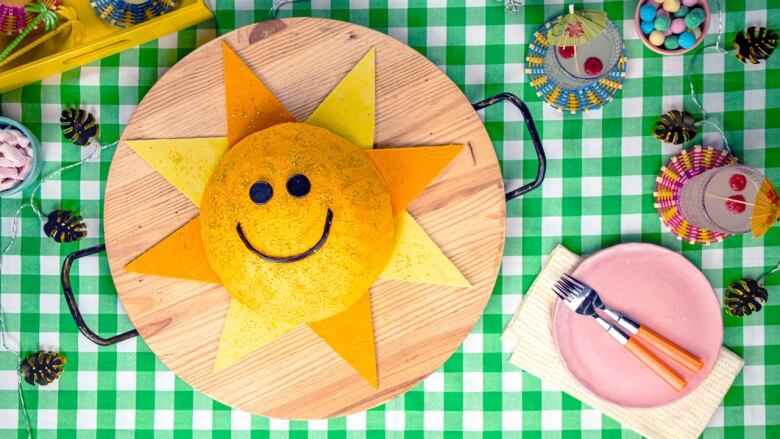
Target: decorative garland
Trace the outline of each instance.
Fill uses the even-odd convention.
[[[722,138],[725,151],[731,153],[727,139],[722,129],[715,123],[708,119],[708,114],[699,100],[695,89],[692,72],[697,60],[706,49],[714,48],[716,52],[725,54],[734,51],[737,60],[745,64],[749,63],[756,64],[768,59],[777,47],[779,36],[774,30],[763,27],[749,27],[739,32],[733,41],[733,50],[726,50],[721,44],[723,33],[723,11],[720,0],[718,0],[718,30],[716,43],[704,46],[695,52],[688,66],[687,73],[691,99],[702,115],[702,120],[696,121],[692,114],[684,110],[672,110],[660,116],[653,129],[653,135],[662,141],[678,145],[684,144],[694,138],[698,132],[697,127],[708,124],[717,130]],[[730,283],[724,294],[725,308],[730,315],[741,317],[759,311],[768,298],[768,294],[763,285],[764,279],[780,270],[780,262],[776,266],[760,275],[756,280],[745,278]]]
[[[84,144],[94,149],[82,160],[61,167],[49,173],[40,180],[33,189],[27,202],[20,205],[13,217],[11,224],[11,237],[0,253],[0,267],[2,267],[2,261],[16,240],[22,211],[26,208],[32,209],[41,221],[46,221],[43,228],[47,236],[59,243],[77,241],[84,238],[87,234],[83,219],[71,211],[55,210],[47,215],[43,214],[35,198],[42,184],[70,169],[78,167],[92,160],[99,152],[116,146],[118,141],[105,145],[100,145],[96,138],[99,131],[94,116],[81,110],[70,109],[63,112],[61,120],[64,134],[66,138],[77,141],[86,140]],[[7,320],[3,309],[0,304],[0,342],[5,350],[16,355],[19,366],[17,370],[18,382],[17,389],[28,438],[32,439],[32,429],[22,387],[22,380],[32,385],[47,385],[59,378],[67,362],[64,356],[59,353],[39,351],[23,358],[21,352],[11,347],[7,342],[6,335],[9,331],[6,325]]]

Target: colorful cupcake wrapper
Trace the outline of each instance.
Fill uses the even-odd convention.
[[[654,194],[655,206],[664,225],[679,239],[694,244],[708,245],[714,242],[719,242],[732,235],[698,227],[684,218],[680,213],[679,200],[681,189],[688,180],[710,169],[736,164],[737,159],[724,150],[707,147],[697,146],[691,149],[684,149],[670,159],[666,166],[662,167],[659,175],[656,179],[656,186]]]
[[[549,68],[545,63],[545,57],[549,47],[547,35],[551,28],[561,17],[561,15],[543,25],[534,35],[534,39],[529,46],[529,54],[526,59],[526,73],[529,77],[529,81],[539,97],[558,110],[569,112],[573,114],[590,110],[596,110],[612,101],[617,92],[622,88],[626,72],[627,60],[625,47],[621,47],[621,54],[613,68],[600,78],[595,78],[580,88],[571,88],[564,86],[550,74]]]
[[[117,27],[124,28],[150,20],[164,14],[176,7],[178,0],[148,0],[141,3],[129,3],[122,0],[93,0],[90,4],[97,15],[105,21]]]
[[[16,35],[22,32],[29,22],[35,18],[34,14],[27,12],[24,6],[13,6],[4,4],[0,2],[0,31],[1,31],[9,35]],[[58,3],[57,0],[46,0],[46,4],[53,8]]]

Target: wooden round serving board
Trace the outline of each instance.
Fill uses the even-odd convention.
[[[226,136],[221,40],[226,40],[300,122],[306,118],[370,47],[376,47],[377,89],[376,146],[391,147],[460,143],[468,146],[408,209],[474,287],[466,289],[395,281],[378,281],[371,290],[379,385],[374,389],[304,324],[216,375],[212,369],[230,297],[223,286],[127,273],[122,267],[197,215],[199,210],[121,141],[114,157],[108,179],[105,198],[105,235],[110,266],[121,302],[146,343],[167,366],[194,388],[230,406],[262,415],[292,419],[313,419],[345,415],[375,406],[410,389],[435,370],[454,352],[481,316],[496,281],[504,247],[505,207],[502,177],[493,147],[480,119],[464,95],[437,67],[411,48],[386,35],[356,25],[332,20],[302,18],[271,21],[245,27],[206,44],[173,66],[144,97],[125,130],[121,140]]]

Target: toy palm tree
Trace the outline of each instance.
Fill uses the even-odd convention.
[[[43,22],[45,31],[50,31],[56,27],[58,22],[58,17],[55,11],[55,8],[48,5],[42,0],[38,0],[37,2],[33,2],[26,5],[25,9],[36,17],[28,23],[26,27],[21,32],[0,54],[0,61],[6,58],[21,42],[25,38],[36,28]]]

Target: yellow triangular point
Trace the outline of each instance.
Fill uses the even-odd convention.
[[[432,240],[418,223],[408,212],[404,211],[395,221],[395,232],[394,253],[385,269],[380,275],[380,279],[392,279],[410,282],[446,285],[461,287],[470,287],[470,283]]]
[[[461,145],[448,145],[444,146],[432,146],[401,148],[374,149],[366,151],[385,182],[390,193],[394,216],[398,215],[405,210],[406,206],[420,194],[425,188],[448,164],[464,147]]]
[[[201,230],[198,216],[164,239],[131,262],[124,268],[128,271],[143,274],[221,284],[220,280],[216,273],[210,268],[201,239]]]
[[[228,367],[247,355],[288,332],[296,326],[287,322],[276,320],[266,315],[260,314],[245,307],[235,300],[231,300],[222,333],[214,366],[214,373],[218,372]]]
[[[332,317],[321,321],[309,323],[309,326],[364,378],[376,389],[378,385],[375,349],[373,333],[373,327],[370,300],[370,293],[366,292],[358,301],[345,311]]]
[[[129,146],[195,205],[199,206],[204,189],[209,179],[227,150],[227,138],[222,137],[218,138],[159,139],[149,140],[130,140],[126,142]]]
[[[363,148],[368,149],[373,148],[374,138],[375,114],[375,50],[373,47],[330,93],[309,118],[306,123],[325,128]]]
[[[232,146],[249,134],[282,123],[295,121],[293,116],[265,85],[227,44],[223,42],[223,57],[228,136],[228,145]]]

